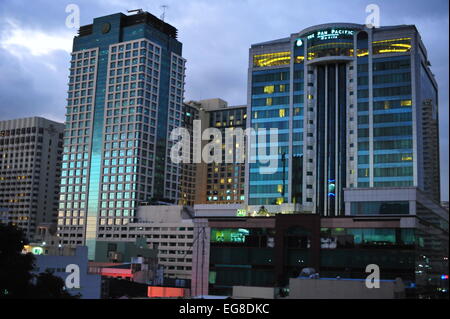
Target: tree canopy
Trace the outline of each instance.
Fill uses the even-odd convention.
[[[79,298],[79,296],[71,296],[65,289],[65,282],[60,278],[47,271],[36,275],[32,273],[35,261],[35,257],[31,253],[25,254],[22,253],[23,247],[28,243],[22,231],[18,228],[12,225],[8,225],[0,224],[0,299],[58,299]]]

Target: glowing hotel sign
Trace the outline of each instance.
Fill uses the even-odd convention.
[[[307,36],[308,41],[309,40],[314,39],[322,40],[337,39],[342,37],[343,38],[347,38],[353,36],[355,31],[346,29],[329,29],[327,30],[323,30],[317,31]]]

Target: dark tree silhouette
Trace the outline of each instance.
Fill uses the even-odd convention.
[[[23,246],[28,243],[22,231],[15,226],[0,224],[0,299],[25,299],[29,298],[38,299],[56,299],[79,298],[79,295],[75,296],[71,296],[64,288],[64,281],[60,278],[55,276],[49,272],[42,273],[38,275],[33,275],[32,271],[34,267],[35,257],[31,254],[22,254]]]
[[[0,224],[0,298],[27,298],[30,293],[30,282],[32,278],[31,272],[33,268],[34,258],[32,254],[21,254],[23,247],[27,242],[21,230],[11,225],[6,225]]]
[[[32,294],[34,298],[41,299],[70,299],[79,298],[79,295],[73,296],[65,290],[65,283],[60,277],[54,276],[52,272],[48,271],[39,274],[35,278],[35,283],[32,289],[33,293]]]

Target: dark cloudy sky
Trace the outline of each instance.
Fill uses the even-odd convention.
[[[449,64],[448,47],[449,9],[447,0],[393,0],[381,1],[345,0],[315,1],[307,0],[149,0],[145,1],[131,0],[0,0],[0,120],[30,116],[41,116],[60,121],[64,120],[69,60],[72,38],[77,32],[64,26],[67,15],[65,9],[68,4],[77,4],[81,11],[81,25],[92,23],[94,17],[141,8],[159,17],[162,13],[161,4],[169,5],[165,20],[179,30],[179,38],[184,46],[184,56],[187,60],[186,100],[220,97],[232,104],[245,104],[248,51],[251,44],[284,37],[316,24],[335,22],[365,23],[365,7],[372,3],[380,5],[382,25],[412,24],[416,25],[428,50],[430,62],[440,88],[441,157],[443,200],[448,200],[448,153]]]

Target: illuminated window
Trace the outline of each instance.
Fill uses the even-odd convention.
[[[271,86],[265,86],[264,89],[264,93],[270,94],[274,93],[274,85],[269,85]]]
[[[372,43],[373,49],[373,54],[377,54],[396,53],[410,52],[411,48],[411,38],[398,38],[400,39],[383,40],[379,41],[375,41]]]
[[[401,102],[401,106],[410,106],[412,105],[412,101],[410,100],[402,100]]]
[[[403,156],[402,159],[402,161],[412,161],[413,160],[412,156]]]
[[[267,67],[272,66],[285,65],[290,63],[290,57],[291,53],[288,51],[284,52],[270,53],[266,54],[256,55],[253,58],[253,66],[256,67]]]
[[[331,43],[326,43],[312,46],[308,48],[308,60],[312,60],[318,58],[330,56],[353,56],[354,52],[353,47],[353,42],[335,42]]]
[[[390,109],[390,105],[389,101],[384,101],[384,109],[387,109],[385,110]]]
[[[369,54],[368,49],[366,48],[364,49],[357,49],[357,57],[361,57],[368,56]]]
[[[281,92],[285,92],[286,90],[286,85],[283,84],[279,86],[280,93]]]
[[[279,117],[285,117],[286,116],[285,113],[285,109],[280,109],[279,112]]]
[[[312,100],[313,99],[313,95],[309,94],[308,97],[309,100]]]
[[[267,106],[271,106],[273,103],[273,99],[271,98],[267,98],[266,100],[266,104]]]
[[[283,185],[278,185],[277,188],[277,192],[282,193],[283,189]]]
[[[295,57],[295,63],[296,63],[298,64],[303,62],[304,60],[304,56],[299,56]]]

